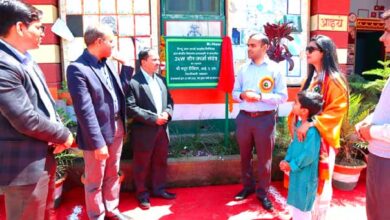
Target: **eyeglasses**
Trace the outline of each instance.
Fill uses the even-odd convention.
[[[306,49],[306,51],[310,53],[310,54],[315,51],[320,51],[321,53],[322,49],[318,48],[319,47],[307,46]]]

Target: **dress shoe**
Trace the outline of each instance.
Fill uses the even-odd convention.
[[[153,197],[157,197],[169,200],[174,199],[176,198],[176,194],[174,193],[173,193],[166,191],[161,191],[163,192],[155,193],[154,192]]]
[[[265,210],[269,211],[273,210],[273,206],[271,201],[266,197],[262,198],[258,197],[258,199],[260,202],[262,206]]]
[[[121,213],[118,213],[113,216],[106,216],[106,219],[111,220],[130,220],[134,219]]]
[[[240,191],[237,195],[235,195],[234,199],[237,200],[242,200],[246,198],[250,195],[254,193],[254,190],[252,190],[244,188],[244,189]]]
[[[141,209],[149,209],[151,205],[149,199],[150,198],[144,197],[142,198],[138,198],[139,206]]]

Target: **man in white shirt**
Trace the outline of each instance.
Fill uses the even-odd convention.
[[[366,182],[366,210],[368,220],[386,220],[390,219],[390,190],[387,189],[390,184],[390,147],[390,105],[387,103],[390,98],[390,89],[389,80],[388,80],[383,90],[379,101],[374,112],[365,119],[356,125],[356,129],[362,139],[369,142],[369,151]],[[384,43],[386,53],[390,53],[390,9],[383,14],[383,18],[385,22],[385,29],[383,34],[379,40]]]
[[[133,157],[133,170],[136,189],[136,195],[140,208],[147,209],[150,207],[149,192],[146,186],[146,177],[151,169],[152,192],[152,196],[159,197],[166,199],[174,199],[176,195],[165,190],[165,183],[167,168],[167,160],[169,140],[168,135],[168,122],[171,120],[173,112],[173,101],[166,85],[165,78],[158,74],[160,63],[159,57],[156,51],[150,49],[146,49],[139,52],[140,71],[133,76],[128,86],[127,108],[128,114],[132,119],[130,143],[134,152]]]
[[[240,149],[241,163],[241,172],[243,184],[243,189],[235,196],[235,200],[242,200],[255,193],[263,208],[270,211],[274,208],[268,197],[268,191],[271,180],[271,170],[272,152],[275,136],[274,130],[276,122],[277,111],[278,105],[287,101],[288,97],[286,82],[281,70],[275,62],[269,59],[266,53],[270,43],[268,38],[259,32],[250,36],[248,40],[248,55],[250,62],[246,63],[239,71],[236,77],[232,93],[233,99],[239,103],[240,111],[236,119],[236,137]],[[252,165],[253,150],[255,148],[258,160],[257,171],[258,180],[257,184]]]

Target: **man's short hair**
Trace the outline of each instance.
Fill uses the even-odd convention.
[[[21,22],[28,26],[32,22],[36,21],[40,21],[43,13],[32,5],[22,2],[18,0],[0,0],[0,36],[7,36],[11,27],[15,25],[17,22]]]
[[[386,20],[390,18],[390,9],[388,10],[386,10],[382,15],[383,20]]]
[[[152,48],[145,48],[141,50],[138,55],[138,61],[140,66],[142,66],[141,63],[142,65],[142,60],[147,60],[151,54],[157,54],[158,56],[158,53],[156,49]]]
[[[260,41],[264,46],[264,44],[269,45],[269,40],[267,36],[261,33],[255,33],[251,35],[250,34],[249,39],[254,39]]]
[[[107,26],[109,25],[99,24],[94,24],[96,25],[91,25],[87,27],[85,32],[84,35],[84,41],[87,47],[88,46],[92,44],[99,38],[104,38],[104,36],[109,34],[113,33],[111,27]]]
[[[141,50],[138,55],[138,59],[141,65],[141,61],[143,60],[147,60],[150,54],[149,54],[151,50],[152,52],[152,48],[145,48]]]

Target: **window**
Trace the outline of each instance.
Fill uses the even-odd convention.
[[[165,36],[186,37],[214,37],[223,36],[225,32],[225,0],[161,0],[161,35]]]
[[[135,61],[140,50],[146,47],[151,47],[152,43],[151,5],[149,0],[64,0],[60,0],[60,9],[61,17],[65,18],[68,26],[76,38],[73,42],[64,41],[63,54],[65,66],[71,61],[76,59],[82,52],[84,48],[83,38],[83,34],[87,26],[96,23],[103,23],[108,25],[112,28],[116,38],[117,48],[122,52],[124,56],[130,57],[133,66],[135,66]]]
[[[198,14],[215,15],[219,15],[220,13],[220,0],[183,0],[179,1],[175,0],[166,0],[165,3],[166,14]]]

